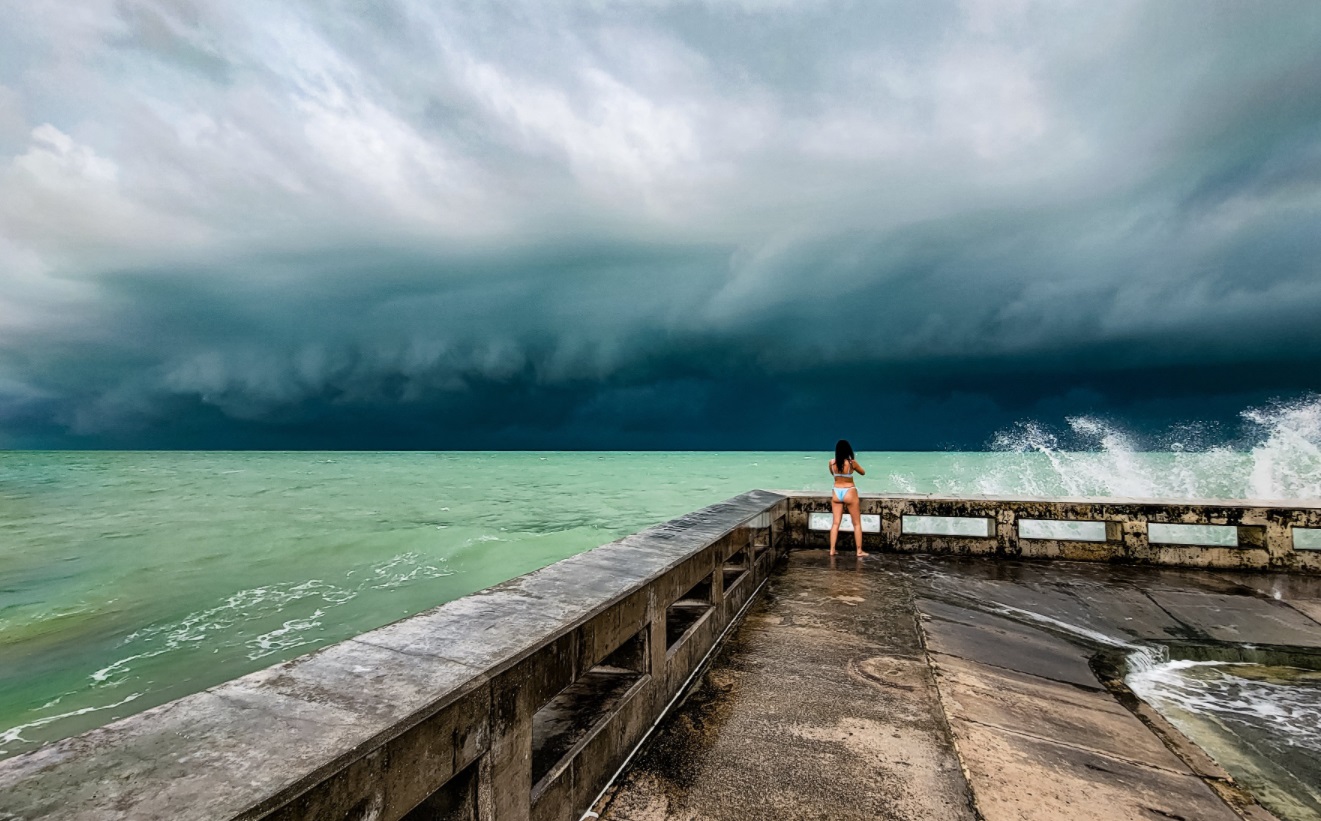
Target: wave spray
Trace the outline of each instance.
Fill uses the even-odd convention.
[[[993,495],[1022,495],[1052,497],[1117,497],[1197,499],[1321,500],[1321,396],[1314,395],[1290,402],[1278,402],[1242,411],[1243,431],[1235,440],[1217,436],[1216,428],[1204,425],[1179,426],[1156,438],[1143,439],[1108,421],[1088,416],[1067,418],[1067,431],[1054,431],[1036,421],[1023,422],[997,434],[991,444],[998,457],[993,462],[979,464],[977,473],[958,481],[949,489]]]

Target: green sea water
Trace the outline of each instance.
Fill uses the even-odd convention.
[[[348,453],[0,452],[0,755],[16,754],[402,618],[754,487],[825,487],[822,454],[598,453]],[[898,470],[922,469],[921,460],[899,455],[885,459]]]
[[[17,754],[383,625],[752,488],[823,489],[830,485],[825,453],[360,453],[0,452],[0,756]],[[1029,447],[1003,453],[859,453],[868,474],[858,482],[864,490],[1029,493],[1035,495],[1164,495],[1241,496],[1256,463],[1251,453],[1137,454],[1113,449],[1090,454],[1065,454]]]

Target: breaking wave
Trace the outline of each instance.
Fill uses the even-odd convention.
[[[1175,427],[1159,437],[1141,437],[1112,422],[1088,416],[1068,417],[1066,430],[1054,430],[1036,421],[1022,422],[994,436],[991,449],[1004,456],[992,462],[979,462],[975,474],[954,480],[946,490],[1000,495],[1015,494],[1050,497],[1120,497],[1197,499],[1315,500],[1321,497],[1321,395],[1242,411],[1242,430],[1228,438],[1213,426],[1198,424]]]

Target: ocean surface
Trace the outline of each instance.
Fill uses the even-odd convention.
[[[17,754],[394,621],[749,489],[823,489],[829,486],[828,453],[464,453],[0,452],[0,757]],[[1158,453],[1139,450],[1121,431],[1081,418],[1056,433],[1028,424],[997,437],[993,453],[860,453],[862,490],[1200,498],[1319,498],[1321,490],[1321,402],[1274,409],[1251,442],[1193,448],[1176,435]],[[1085,453],[1061,449],[1064,439],[1090,447]]]

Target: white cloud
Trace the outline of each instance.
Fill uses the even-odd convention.
[[[22,98],[16,90],[0,84],[0,156],[7,154],[10,147],[20,145],[30,131],[23,108]]]
[[[45,258],[63,262],[76,260],[84,266],[95,264],[91,257],[105,255],[103,261],[124,259],[148,247],[159,248],[165,236],[175,248],[186,248],[206,238],[207,228],[173,214],[153,210],[124,194],[119,164],[48,123],[33,129],[28,150],[12,159],[0,173],[0,234],[11,245],[37,252]]]

